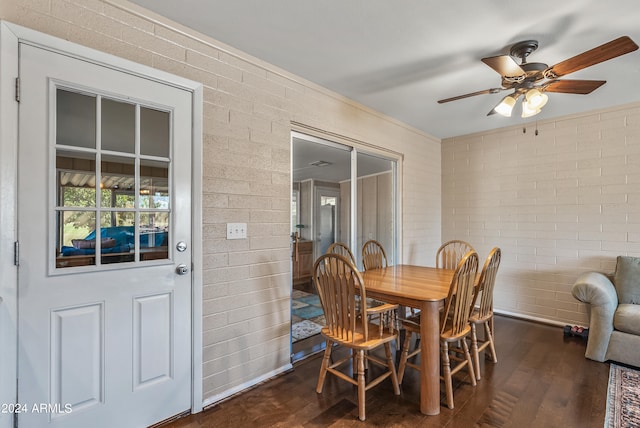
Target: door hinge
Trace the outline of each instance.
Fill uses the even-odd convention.
[[[19,266],[19,243],[20,242],[16,241],[14,243],[14,264],[15,266]]]
[[[15,100],[18,102],[20,102],[20,78],[18,77],[16,77],[15,82]]]

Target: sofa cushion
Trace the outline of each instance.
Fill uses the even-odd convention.
[[[616,330],[640,336],[640,305],[630,304],[620,304],[614,314],[614,327]]]
[[[614,282],[618,298],[619,304],[640,304],[640,257],[617,256],[617,263],[614,278]]]

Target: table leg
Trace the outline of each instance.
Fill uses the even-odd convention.
[[[436,415],[440,413],[440,356],[439,333],[439,314],[438,301],[434,302],[423,302],[421,308],[421,322],[420,327],[421,345],[420,362],[421,367],[420,374],[420,412],[427,415]]]

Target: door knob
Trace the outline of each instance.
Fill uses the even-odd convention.
[[[181,264],[176,267],[176,273],[179,275],[186,275],[188,272],[189,271],[187,266],[185,264]]]

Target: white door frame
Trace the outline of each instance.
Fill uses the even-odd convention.
[[[192,280],[192,355],[191,380],[192,384],[191,413],[201,412],[203,407],[202,370],[202,201],[202,126],[203,84],[73,43],[4,21],[0,21],[0,322],[0,377],[0,403],[17,403],[18,314],[17,289],[17,269],[14,263],[14,243],[17,239],[17,193],[18,103],[16,99],[16,79],[18,75],[18,44],[22,42],[43,47],[116,70],[140,76],[187,90],[193,94],[192,151]],[[13,414],[0,412],[0,428],[13,428]]]

